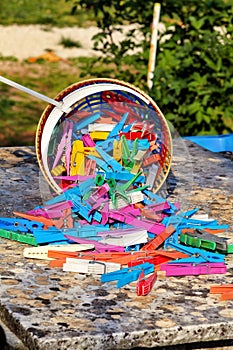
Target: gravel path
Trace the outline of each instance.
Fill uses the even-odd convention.
[[[94,27],[84,28],[73,27],[65,28],[52,28],[48,30],[44,27],[39,25],[25,25],[21,26],[17,25],[13,25],[9,26],[0,26],[0,56],[6,57],[9,56],[13,56],[20,60],[26,59],[30,57],[36,57],[45,53],[47,49],[54,51],[55,54],[65,59],[70,57],[87,56],[95,55],[95,50],[92,50],[93,44],[91,38],[98,32],[98,28]],[[80,42],[82,48],[65,48],[58,43],[61,41],[62,37],[71,39]]]

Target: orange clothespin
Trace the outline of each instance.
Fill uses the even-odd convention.
[[[167,228],[153,239],[144,245],[141,249],[143,251],[151,251],[155,250],[170,236],[174,233],[175,229],[172,225],[169,225]]]
[[[153,163],[155,163],[161,160],[161,156],[158,154],[154,154],[150,156],[145,159],[144,158],[143,165],[145,167],[151,165]]]
[[[219,285],[211,286],[210,289],[210,294],[221,294],[221,296],[220,300],[233,300],[233,284],[222,284],[224,285]]]
[[[42,216],[38,216],[32,215],[27,214],[18,212],[14,212],[14,215],[21,217],[28,220],[31,220],[45,224],[44,229],[46,229],[50,226],[54,226],[54,224],[53,220],[46,218]]]

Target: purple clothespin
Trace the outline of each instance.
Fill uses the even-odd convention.
[[[73,241],[77,243],[84,244],[93,244],[95,248],[96,251],[103,252],[124,252],[124,247],[120,246],[110,245],[97,242],[98,241],[84,239],[75,237],[68,235],[64,235],[67,239]]]
[[[57,165],[63,154],[65,152],[66,167],[67,175],[71,174],[70,173],[70,162],[71,146],[72,148],[71,141],[72,135],[73,123],[69,121],[66,121],[66,122],[62,138],[59,144],[57,149],[57,153],[52,168],[54,169]]]
[[[95,143],[89,134],[86,134],[82,136],[81,139],[82,140],[85,147],[95,147],[96,145]]]
[[[170,263],[168,264],[162,264],[160,267],[161,271],[166,271],[166,276],[186,276],[193,275],[214,274],[225,274],[226,272],[226,266],[224,262],[216,263],[207,262],[205,263],[201,263],[196,265],[191,263],[175,264]]]

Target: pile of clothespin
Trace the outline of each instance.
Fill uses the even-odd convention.
[[[51,267],[61,267],[65,271],[101,275],[101,282],[116,281],[119,288],[136,280],[136,295],[148,295],[157,278],[157,270],[165,271],[166,276],[181,276],[207,274],[225,274],[227,270],[225,255],[233,253],[233,245],[228,244],[227,240],[218,235],[226,231],[229,226],[220,224],[215,220],[207,217],[200,219],[197,213],[198,208],[181,213],[179,203],[172,203],[155,194],[156,182],[162,172],[163,167],[169,167],[164,153],[166,149],[160,137],[153,132],[153,125],[145,121],[136,120],[131,112],[126,112],[114,123],[102,123],[101,113],[87,114],[85,119],[75,120],[75,114],[64,120],[54,133],[48,151],[48,163],[54,180],[62,191],[42,205],[24,213],[14,212],[15,218],[0,218],[0,237],[9,239],[35,246],[24,249],[24,256],[28,258],[48,259]]]

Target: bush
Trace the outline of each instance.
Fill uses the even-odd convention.
[[[181,0],[167,0],[161,1],[161,13],[160,20],[165,26],[164,32],[159,34],[155,72],[152,90],[147,89],[147,69],[148,65],[152,18],[154,1],[128,0],[79,0],[74,3],[74,10],[77,3],[84,8],[94,10],[98,27],[102,30],[94,37],[95,43],[95,49],[102,53],[101,59],[96,59],[95,65],[90,65],[88,69],[91,75],[95,75],[99,65],[111,64],[110,76],[130,82],[143,89],[156,101],[168,120],[170,120],[181,135],[216,134],[233,132],[233,106],[232,102],[233,90],[233,49],[232,39],[233,27],[233,0],[189,0],[188,4]],[[122,25],[130,25],[128,31],[119,42],[115,38],[115,33],[123,31]]]

